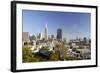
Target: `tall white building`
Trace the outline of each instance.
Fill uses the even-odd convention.
[[[45,40],[48,40],[48,28],[46,23],[45,30]]]

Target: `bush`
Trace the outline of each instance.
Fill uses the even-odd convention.
[[[45,47],[40,48],[40,50],[49,50],[47,46]]]
[[[68,56],[67,55],[66,60],[81,60],[79,58],[70,56]]]

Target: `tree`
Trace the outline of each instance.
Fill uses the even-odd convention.
[[[52,52],[50,56],[50,60],[52,61],[56,61],[60,59],[59,58],[58,53],[54,53]]]
[[[22,59],[23,57],[23,62],[31,62],[32,60],[32,53],[30,49],[31,48],[23,48],[22,51],[22,57],[23,55]]]
[[[23,48],[22,55],[23,61],[24,63],[29,62],[38,62],[39,60],[39,58],[35,57],[34,53],[33,55],[31,49],[29,48]]]

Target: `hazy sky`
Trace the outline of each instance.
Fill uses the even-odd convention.
[[[89,13],[83,13],[67,12],[62,12],[48,11],[44,11],[28,10],[23,10],[23,32],[29,32],[31,34],[37,35],[36,34],[41,32],[44,36],[44,32],[45,26],[47,23],[48,29],[48,35],[53,35],[51,34],[55,35],[56,38],[57,30],[59,28],[61,28],[63,31],[63,37],[65,38],[69,38],[69,39],[71,38],[82,37],[86,36],[84,37],[90,37],[91,23],[90,18],[91,20],[91,14]]]

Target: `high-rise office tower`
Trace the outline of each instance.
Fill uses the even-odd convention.
[[[45,30],[45,40],[48,40],[48,28],[46,23]]]
[[[54,35],[51,35],[51,39],[54,39]]]
[[[39,36],[39,40],[43,39],[42,38],[42,33],[38,33],[40,34],[37,36]]]
[[[57,40],[62,40],[62,29],[58,28],[60,29],[57,29]]]

